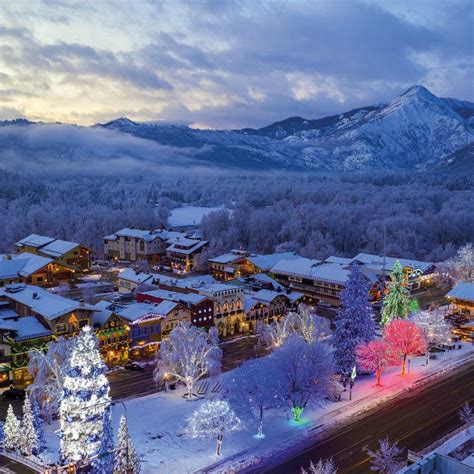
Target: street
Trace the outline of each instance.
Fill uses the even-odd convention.
[[[274,457],[263,466],[252,467],[251,473],[299,474],[302,467],[307,467],[312,459],[315,463],[321,458],[326,459],[332,457],[338,469],[338,473],[369,473],[370,459],[363,449],[367,446],[373,450],[378,448],[378,440],[388,436],[391,441],[398,440],[400,447],[404,448],[403,456],[406,456],[407,450],[419,451],[460,426],[457,412],[465,402],[474,400],[474,363],[469,365],[436,380],[412,393],[408,398],[396,399],[383,407],[378,407],[362,418],[350,424],[321,435],[297,456],[280,464],[275,464],[281,460]]]
[[[110,392],[113,400],[142,395],[156,391],[156,386],[152,377],[153,365],[145,366],[145,371],[135,371],[125,370],[113,371],[108,374],[110,385]],[[246,360],[258,356],[262,355],[267,351],[262,347],[256,348],[256,337],[243,337],[222,343],[221,347],[223,351],[222,370],[227,371],[238,366]],[[11,400],[0,397],[0,420],[4,420],[9,403],[11,403],[17,417],[21,415],[22,400]]]

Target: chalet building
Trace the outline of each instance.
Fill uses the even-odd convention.
[[[410,259],[390,257],[385,257],[377,255],[360,253],[350,260],[349,263],[356,263],[362,266],[365,274],[373,273],[381,282],[384,272],[387,280],[396,262],[399,261],[402,267],[408,287],[411,291],[423,290],[430,287],[434,286],[434,277],[436,270],[434,263],[430,262],[426,262]]]
[[[349,267],[340,263],[326,262],[304,258],[296,260],[284,260],[279,262],[272,268],[271,273],[274,275],[275,279],[287,287],[291,288],[305,295],[305,303],[314,303],[322,300],[334,305],[339,305],[339,293],[344,288],[349,276]],[[377,283],[377,276],[369,272],[365,274],[371,286]]]
[[[14,283],[20,283],[31,284],[41,286],[52,286],[71,282],[77,275],[76,270],[51,258],[38,255],[27,252],[24,252],[17,255],[11,256],[0,260],[0,287]]]
[[[182,238],[186,238],[186,233],[163,230],[144,230],[140,229],[124,228],[108,236],[104,237],[104,253],[105,257],[111,260],[117,260],[134,261],[142,259],[152,262],[158,262],[166,253],[167,248],[176,240]]]
[[[135,358],[149,357],[154,355],[159,346],[159,342],[168,335],[180,321],[191,321],[191,310],[185,306],[179,303],[168,301],[163,301],[160,303],[134,303],[121,308],[116,308],[115,311],[118,316],[127,322],[130,328],[130,357]]]
[[[213,301],[209,298],[207,296],[194,293],[184,293],[160,289],[137,294],[137,302],[154,303],[160,303],[163,301],[169,301],[179,303],[191,310],[191,321],[195,326],[208,329],[214,325],[213,308]]]
[[[35,234],[32,234],[15,243],[17,253],[21,254],[26,253],[38,255],[53,259],[55,263],[64,267],[69,268],[75,272],[84,273],[90,271],[91,257],[91,250],[87,247],[79,243],[62,240]]]
[[[148,273],[140,273],[133,270],[134,269],[127,268],[118,274],[117,280],[118,288],[118,292],[125,293],[134,292],[140,285],[144,284],[151,285],[153,281],[153,275]]]
[[[290,260],[300,258],[292,252],[288,252],[263,255],[252,254],[242,250],[232,250],[231,252],[212,258],[208,260],[214,277],[219,280],[226,281],[238,278],[261,273],[269,272],[274,265],[279,261],[283,259]]]
[[[172,268],[184,272],[192,271],[197,265],[197,260],[202,251],[208,246],[208,241],[186,238],[177,238],[166,250],[167,259]]]
[[[92,322],[97,337],[99,341],[99,348],[104,360],[109,367],[113,367],[118,365],[122,365],[127,362],[128,358],[130,339],[130,327],[128,321],[121,317],[115,313],[113,303],[105,301],[100,301],[94,306],[98,309],[93,313]]]
[[[3,333],[2,340],[10,343],[11,370],[10,379],[16,384],[23,385],[28,383],[31,379],[27,369],[28,361],[28,353],[31,348],[45,348],[47,343],[54,337],[63,336],[69,337],[77,334],[82,327],[90,323],[95,308],[90,306],[82,305],[78,302],[53,294],[42,288],[23,284],[12,284],[0,289],[0,322],[3,326]]]
[[[0,311],[0,387],[8,386],[12,384],[22,386],[31,382],[32,378],[27,369],[29,360],[29,352],[34,349],[46,351],[48,343],[53,339],[52,331],[46,327],[35,316],[27,316],[19,318],[16,314],[6,318],[4,312]]]
[[[449,292],[447,293],[446,297],[450,303],[454,305],[455,312],[463,315],[467,317],[470,321],[474,321],[474,283],[464,282],[460,282]]]

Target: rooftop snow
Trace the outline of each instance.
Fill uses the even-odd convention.
[[[399,261],[402,267],[409,267],[409,268],[422,270],[423,272],[429,269],[433,264],[432,262],[426,262],[409,259],[390,257],[385,257],[385,266],[388,271],[391,271],[396,261]],[[384,257],[377,255],[363,253],[359,253],[350,261],[354,261],[356,260],[364,264],[364,266],[379,270],[383,269],[383,263]]]
[[[0,329],[6,329],[11,330],[16,332],[16,336],[14,338],[16,341],[29,339],[39,337],[45,337],[51,335],[52,331],[49,329],[44,327],[42,323],[34,316],[24,316],[15,320],[13,319],[5,321],[5,323],[0,322]]]
[[[55,240],[54,238],[44,236],[36,234],[31,234],[16,243],[15,242],[15,246],[20,247],[25,246],[25,245],[38,248],[48,244],[49,243]]]
[[[182,293],[160,289],[158,290],[147,291],[140,294],[147,296],[153,297],[176,302],[182,302],[194,304],[198,304],[205,300],[206,296],[194,293]]]
[[[136,273],[133,269],[129,268],[127,268],[118,274],[118,278],[121,279],[131,281],[138,284],[145,282],[151,279],[153,275],[152,274],[142,273]]]
[[[62,240],[56,240],[52,242],[41,248],[41,252],[43,252],[54,257],[59,257],[67,253],[75,248],[79,246],[79,243]]]
[[[308,278],[314,280],[321,280],[343,284],[347,281],[349,274],[349,270],[343,265],[336,263],[326,263],[315,260],[300,258],[301,259],[288,261],[288,260],[281,261],[272,268],[272,272],[277,273],[299,276],[304,278]]]
[[[47,265],[53,262],[53,260],[49,258],[36,255],[26,252],[14,256],[10,259],[6,259],[0,260],[0,279],[17,278],[20,276],[27,277],[38,271]]]
[[[447,293],[447,297],[455,298],[466,301],[470,302],[474,302],[474,283],[465,282],[461,282],[456,285],[451,291]]]
[[[140,303],[134,303],[127,306],[122,309],[116,310],[117,314],[126,319],[130,321],[134,322],[146,316],[151,315],[155,315],[163,319],[174,309],[179,305],[176,302],[164,301],[158,304]]]
[[[270,271],[279,261],[284,260],[290,261],[302,258],[292,252],[283,252],[281,253],[277,253],[265,255],[252,255],[246,258],[256,266],[264,271]]]
[[[193,253],[198,250],[204,246],[208,243],[207,241],[190,239],[184,239],[182,240],[177,240],[171,245],[167,249],[167,251],[183,254],[187,255]],[[184,245],[188,247],[184,249],[176,247],[179,245]]]
[[[226,253],[209,259],[209,262],[219,263],[226,264],[230,263],[234,261],[242,258],[242,255],[238,255],[234,253]]]

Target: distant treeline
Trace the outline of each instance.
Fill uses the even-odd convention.
[[[4,172],[0,175],[0,252],[11,251],[14,242],[32,232],[78,241],[90,246],[101,256],[103,236],[123,227],[156,228],[166,222],[170,209],[185,204],[212,206],[224,204],[233,211],[216,211],[205,217],[201,225],[202,235],[212,243],[208,251],[209,255],[240,247],[264,253],[291,249],[307,257],[322,258],[332,254],[348,257],[360,251],[380,253],[382,249],[382,229],[386,227],[388,255],[441,261],[453,255],[458,247],[474,239],[474,178],[468,175],[443,174],[362,174],[309,176],[283,175],[184,177],[127,175],[123,176],[23,175]]]

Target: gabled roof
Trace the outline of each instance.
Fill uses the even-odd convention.
[[[184,293],[171,291],[162,289],[147,291],[139,294],[146,296],[177,302],[181,302],[193,304],[198,304],[206,300],[206,296],[195,293]]]
[[[447,293],[446,297],[454,298],[469,302],[474,302],[474,283],[464,282],[460,282],[449,292]]]
[[[243,258],[243,256],[235,253],[229,252],[231,253],[227,253],[208,259],[209,262],[216,263],[227,264]]]
[[[69,241],[61,240],[56,240],[41,248],[41,252],[54,257],[60,257],[65,254],[69,252],[80,245],[79,243]]]
[[[334,263],[345,264],[347,265],[351,263],[353,259],[349,258],[333,256],[329,256],[325,261],[327,262]]]
[[[52,242],[56,239],[49,237],[36,234],[31,234],[26,237],[15,243],[15,246],[20,247],[27,245],[32,247],[39,248]]]
[[[167,252],[172,252],[187,255],[191,254],[195,252],[203,247],[208,244],[208,241],[191,239],[181,239],[173,241],[175,242],[167,248]],[[186,248],[179,248],[179,246],[186,246]]]
[[[53,259],[29,253],[28,251],[14,256],[10,259],[4,259],[0,260],[0,279],[27,277],[33,274],[53,262]]]
[[[153,276],[152,274],[142,273],[138,273],[133,270],[134,269],[128,268],[118,274],[118,279],[120,279],[130,281],[138,284],[150,281],[150,283]]]
[[[399,261],[403,268],[407,267],[416,270],[427,271],[432,265],[433,267],[433,262],[427,262],[410,259],[390,257],[385,257],[385,267],[387,271],[391,271],[394,266],[396,261]],[[384,257],[378,255],[363,253],[359,253],[350,261],[356,261],[361,263],[368,268],[379,271],[383,269],[383,265]]]
[[[290,261],[300,259],[301,257],[292,252],[281,252],[283,253],[278,253],[263,255],[252,255],[245,258],[253,263],[257,267],[264,271],[270,271],[279,261],[284,260]]]
[[[49,320],[53,320],[78,309],[82,309],[92,311],[96,310],[95,306],[84,305],[76,301],[57,295],[37,286],[21,284],[12,284],[0,289],[0,295],[24,305],[33,312],[38,314]]]
[[[177,302],[164,301],[158,304],[140,303],[133,303],[123,308],[117,309],[116,313],[120,316],[132,322],[135,322],[145,317],[152,315],[158,318],[163,319],[178,306]]]
[[[0,329],[8,330],[16,332],[13,338],[16,341],[25,340],[40,337],[46,337],[52,335],[52,331],[44,326],[35,316],[24,316],[17,319],[10,319],[0,323]]]
[[[289,260],[281,260],[272,267],[271,272],[276,273],[305,277],[312,277],[314,270],[315,266],[321,263],[321,261],[317,260],[300,257],[299,259]]]
[[[262,289],[262,290],[256,292],[253,296],[254,299],[268,303],[270,303],[276,298],[280,296],[286,296],[284,293],[275,291]]]

